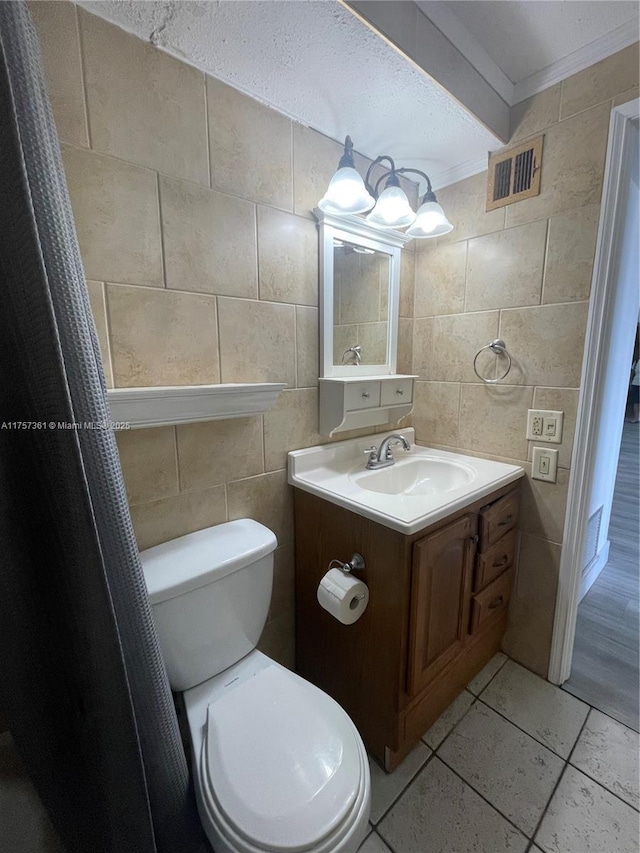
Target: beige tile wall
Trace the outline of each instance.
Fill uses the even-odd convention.
[[[293,523],[291,491],[286,483],[286,451],[323,441],[317,434],[318,320],[316,243],[311,213],[340,157],[341,146],[66,2],[31,3],[42,45],[44,64],[60,138],[108,384],[125,385],[277,380],[289,383],[275,408],[263,417],[123,433],[118,440],[135,529],[141,548],[226,520],[251,515],[271,527],[278,536],[274,596],[261,647],[287,664],[293,661]],[[414,421],[420,442],[528,464],[532,449],[524,439],[527,407],[561,408],[566,414],[558,484],[525,483],[519,571],[506,650],[543,675],[548,658],[588,300],[610,107],[638,95],[637,44],[519,105],[513,109],[513,138],[546,132],[541,197],[489,213],[484,212],[485,173],[438,192],[455,229],[449,236],[403,252],[398,371],[419,373]],[[515,359],[510,383],[498,389],[479,385],[469,368],[473,349],[497,334],[504,335]]]
[[[274,409],[262,417],[124,432],[117,437],[135,531],[141,548],[232,519],[250,515],[273,529],[278,537],[273,601],[260,648],[291,666],[293,662],[293,515],[291,490],[286,481],[286,452],[326,440],[317,434],[318,322],[317,232],[310,212],[324,192],[342,151],[339,144],[232,89],[68,2],[31,3],[42,46],[45,71],[61,142],[71,199],[109,387],[280,380],[288,385]],[[403,345],[401,370],[411,368],[413,254],[409,251],[402,282]]]
[[[545,132],[541,195],[490,213],[484,212],[486,172],[438,191],[438,197],[456,228],[445,238],[417,245],[414,302],[413,369],[420,377],[413,421],[420,442],[518,463],[526,469],[523,491],[519,567],[504,650],[542,675],[547,675],[569,474],[610,113],[613,105],[638,96],[638,48],[636,44],[512,108],[512,129],[514,141]],[[533,407],[565,411],[564,439],[559,448],[559,471],[557,484],[531,480],[530,462],[533,444],[525,439],[527,409]],[[498,387],[480,384],[470,367],[475,351],[497,335],[504,338],[515,362],[506,383]],[[498,367],[493,356],[479,360],[489,377]]]

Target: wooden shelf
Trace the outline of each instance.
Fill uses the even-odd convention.
[[[184,386],[166,386],[108,389],[107,394],[113,422],[128,422],[132,428],[140,428],[260,415],[269,410],[275,403],[282,390],[286,387],[286,383],[232,383],[227,384]]]

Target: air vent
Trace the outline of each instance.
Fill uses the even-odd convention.
[[[598,545],[603,509],[601,506],[588,520],[585,535],[584,551],[582,561],[582,572],[583,575],[596,557],[598,552]]]
[[[538,195],[540,191],[540,183],[542,156],[543,135],[531,141],[490,155],[486,210],[489,211],[520,200]]]

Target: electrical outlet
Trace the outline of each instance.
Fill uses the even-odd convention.
[[[531,474],[532,478],[555,483],[557,479],[557,472],[558,458],[559,450],[541,447],[533,447],[532,473]]]
[[[549,443],[561,443],[562,439],[564,412],[558,411],[534,410],[530,409],[528,411],[526,439],[533,441]]]

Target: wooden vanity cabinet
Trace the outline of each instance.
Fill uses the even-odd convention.
[[[418,533],[407,536],[301,490],[295,488],[296,560],[296,660],[298,672],[337,700],[352,717],[370,753],[389,771],[394,769],[465,686],[498,650],[505,628],[517,546],[518,484],[511,484]],[[315,592],[332,559],[348,560],[353,552],[362,553],[367,568],[359,574],[371,591],[367,610],[355,624],[346,627],[319,606]]]
[[[413,546],[408,685],[408,693],[412,696],[419,694],[447,664],[461,653],[468,631],[477,517],[475,514],[467,514],[419,540]]]

